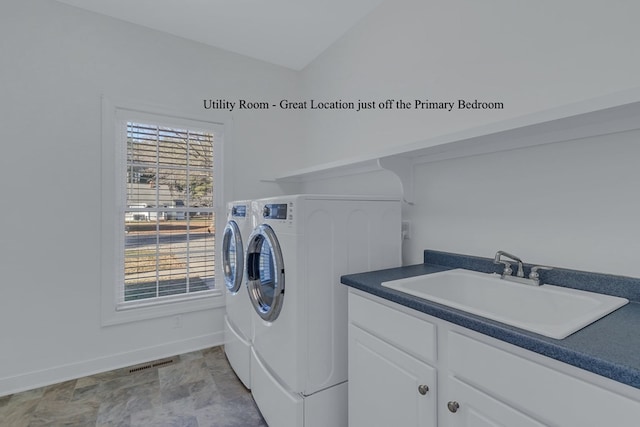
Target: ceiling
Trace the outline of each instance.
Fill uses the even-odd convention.
[[[384,0],[56,0],[63,3],[161,31],[296,70],[301,70],[344,34]]]

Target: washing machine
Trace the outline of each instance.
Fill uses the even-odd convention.
[[[369,197],[315,195],[294,195],[253,201],[257,224],[248,241],[246,252],[247,287],[253,308],[254,338],[251,354],[251,384],[253,397],[268,424],[275,427],[346,427],[348,422],[347,383],[347,288],[340,283],[340,275],[401,266],[401,207],[399,199]]]
[[[225,342],[224,348],[228,361],[238,377],[246,387],[250,388],[251,377],[250,370],[250,351],[253,333],[252,320],[252,308],[246,286],[245,265],[244,251],[247,246],[248,238],[254,227],[253,215],[251,208],[251,201],[238,201],[227,204],[227,223],[223,233],[222,246],[222,264],[226,289]]]

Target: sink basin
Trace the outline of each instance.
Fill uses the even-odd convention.
[[[556,339],[562,339],[610,313],[628,303],[628,299],[551,285],[534,286],[502,280],[499,275],[460,269],[446,271],[387,282],[383,282],[382,286],[397,290],[421,298]]]

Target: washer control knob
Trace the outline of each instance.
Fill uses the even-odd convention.
[[[458,402],[454,401],[449,401],[447,404],[447,406],[450,412],[455,413],[457,412],[460,406]]]
[[[269,206],[264,206],[263,211],[263,217],[269,217],[270,213],[270,209]]]
[[[418,388],[418,392],[422,395],[427,395],[425,394],[429,391],[429,387],[426,385],[419,385]]]

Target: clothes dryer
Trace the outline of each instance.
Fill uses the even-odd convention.
[[[254,226],[253,216],[250,201],[237,201],[228,203],[228,210],[227,223],[223,233],[222,246],[222,261],[226,290],[225,342],[224,349],[228,360],[235,373],[246,387],[250,389],[250,350],[253,330],[252,323],[252,308],[246,287],[245,264],[245,250],[249,236]]]
[[[401,206],[399,200],[370,197],[312,195],[273,197],[253,202],[255,211],[259,213],[258,224],[249,238],[246,252],[247,286],[253,307],[254,339],[251,355],[251,383],[254,398],[268,425],[282,427],[300,427],[347,426],[347,288],[340,283],[340,275],[400,266],[401,262]]]

